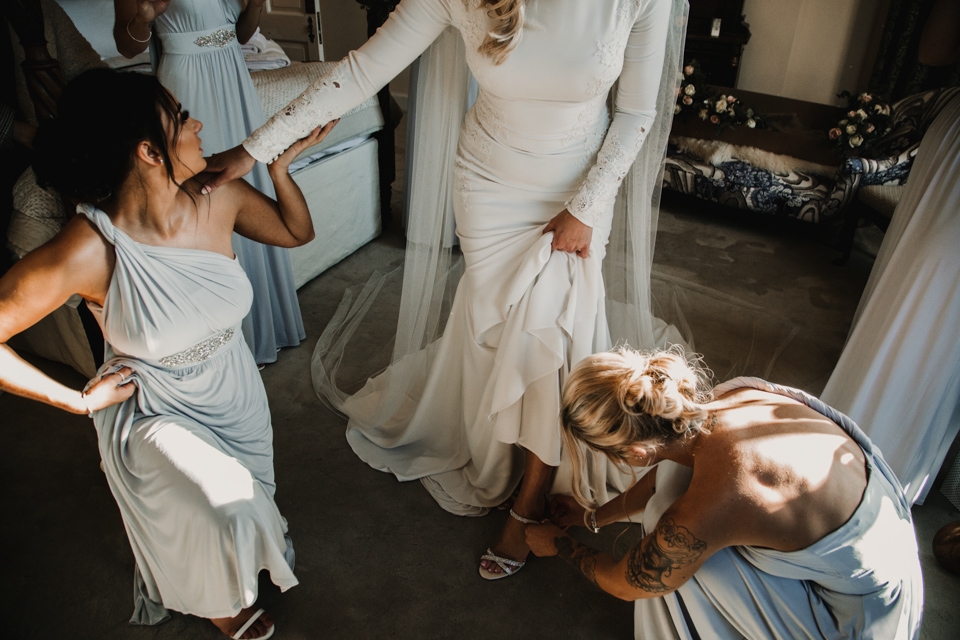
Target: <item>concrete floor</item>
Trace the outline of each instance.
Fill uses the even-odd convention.
[[[475,572],[479,556],[494,539],[506,515],[499,511],[479,519],[459,518],[443,512],[417,483],[401,483],[366,466],[350,451],[343,436],[345,421],[322,405],[311,388],[309,361],[316,340],[347,288],[361,286],[374,270],[387,271],[403,262],[402,237],[392,230],[299,290],[307,338],[300,347],[283,351],[262,373],[273,411],[279,507],[289,522],[296,549],[299,586],[283,595],[262,579],[261,600],[277,618],[277,638],[632,638],[632,606],[599,592],[561,561],[534,558],[521,573],[504,581],[484,582]],[[835,255],[817,229],[730,214],[699,203],[666,197],[658,233],[654,289],[664,315],[678,321],[677,308],[718,381],[739,374],[758,375],[818,394],[837,359],[872,261],[868,246],[878,244],[878,235],[865,234],[847,267],[832,266]],[[0,524],[4,565],[0,606],[3,638],[222,638],[209,622],[181,615],[156,628],[131,627],[133,560],[116,506],[99,468],[95,436],[88,419],[6,394],[0,396],[0,414],[8,450],[0,474],[0,486],[7,486],[7,510]],[[960,638],[960,578],[946,572],[933,560],[930,543],[935,532],[960,514],[937,492],[914,511],[925,576],[926,604],[921,639]],[[386,310],[368,330],[368,350],[351,358],[346,371],[359,379],[376,369],[392,332],[392,320]],[[602,549],[620,554],[638,538],[635,528],[617,524],[596,535],[578,531],[576,535]],[[44,370],[79,389],[85,381],[63,366],[36,360]],[[388,284],[382,303],[385,310],[397,301],[399,287]]]

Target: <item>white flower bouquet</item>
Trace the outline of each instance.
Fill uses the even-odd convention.
[[[680,82],[677,92],[677,100],[674,111],[675,115],[695,114],[702,120],[708,120],[717,126],[717,136],[726,128],[737,126],[745,126],[749,128],[765,128],[764,118],[752,108],[745,105],[733,95],[719,94],[706,84],[705,77],[697,60],[694,59],[684,66],[679,77]]]
[[[892,122],[889,104],[881,101],[875,96],[869,93],[852,94],[846,90],[837,96],[847,100],[847,111],[844,117],[838,121],[837,125],[826,132],[833,143],[838,154],[846,156],[863,156],[868,157],[878,141],[892,129]]]

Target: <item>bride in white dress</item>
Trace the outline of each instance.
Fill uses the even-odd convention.
[[[242,146],[211,159],[210,169],[224,169],[223,180],[250,169],[255,159],[269,163],[305,131],[336,118],[378,90],[435,42],[421,62],[407,256],[397,340],[391,367],[349,398],[334,387],[330,363],[340,358],[340,327],[350,328],[371,300],[364,295],[350,312],[345,305],[319,341],[312,369],[317,390],[350,418],[346,436],[355,452],[369,464],[405,480],[420,479],[443,508],[457,514],[480,515],[507,500],[523,478],[501,538],[484,555],[479,573],[489,580],[506,577],[520,568],[529,550],[523,538],[523,523],[543,517],[545,493],[558,466],[556,483],[570,491],[570,476],[563,471],[559,427],[560,389],[572,365],[620,340],[645,349],[659,343],[649,311],[649,273],[660,169],[673,106],[686,9],[685,0],[403,0],[379,32],[258,130]],[[451,204],[465,266],[440,339],[442,293],[450,254]],[[603,462],[593,466],[593,484],[618,493],[632,483]],[[463,118],[467,64],[481,87],[476,101]],[[606,102],[612,86],[618,79],[612,120]],[[622,183],[629,182],[618,206],[614,204]],[[612,297],[605,306],[605,280]]]

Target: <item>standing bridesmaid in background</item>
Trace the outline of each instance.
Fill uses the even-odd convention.
[[[944,103],[923,137],[907,183],[892,218],[862,296],[846,344],[837,365],[820,397],[859,423],[887,459],[911,503],[923,503],[960,428],[960,220],[960,93]],[[954,0],[937,0],[925,25],[918,53],[920,62],[929,66],[943,66],[960,62],[960,4]]]
[[[145,51],[156,32],[161,54],[157,77],[204,126],[204,150],[209,155],[236,146],[266,120],[239,46],[250,39],[257,29],[265,0],[114,0],[115,12],[114,38],[120,53],[131,58]],[[254,300],[249,315],[243,320],[242,331],[259,365],[275,362],[279,348],[298,345],[305,335],[287,249],[263,245],[235,234],[232,247],[254,288]],[[269,197],[276,197],[266,167],[262,165],[246,176],[249,183]]]

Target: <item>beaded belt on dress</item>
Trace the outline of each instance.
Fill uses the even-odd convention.
[[[172,355],[164,357],[159,360],[160,364],[167,367],[179,367],[198,364],[207,360],[213,356],[223,345],[230,341],[236,331],[232,328],[229,328],[187,349]]]
[[[185,55],[207,52],[234,44],[238,45],[234,25],[227,25],[211,30],[181,33],[158,33],[162,45],[164,54]]]

